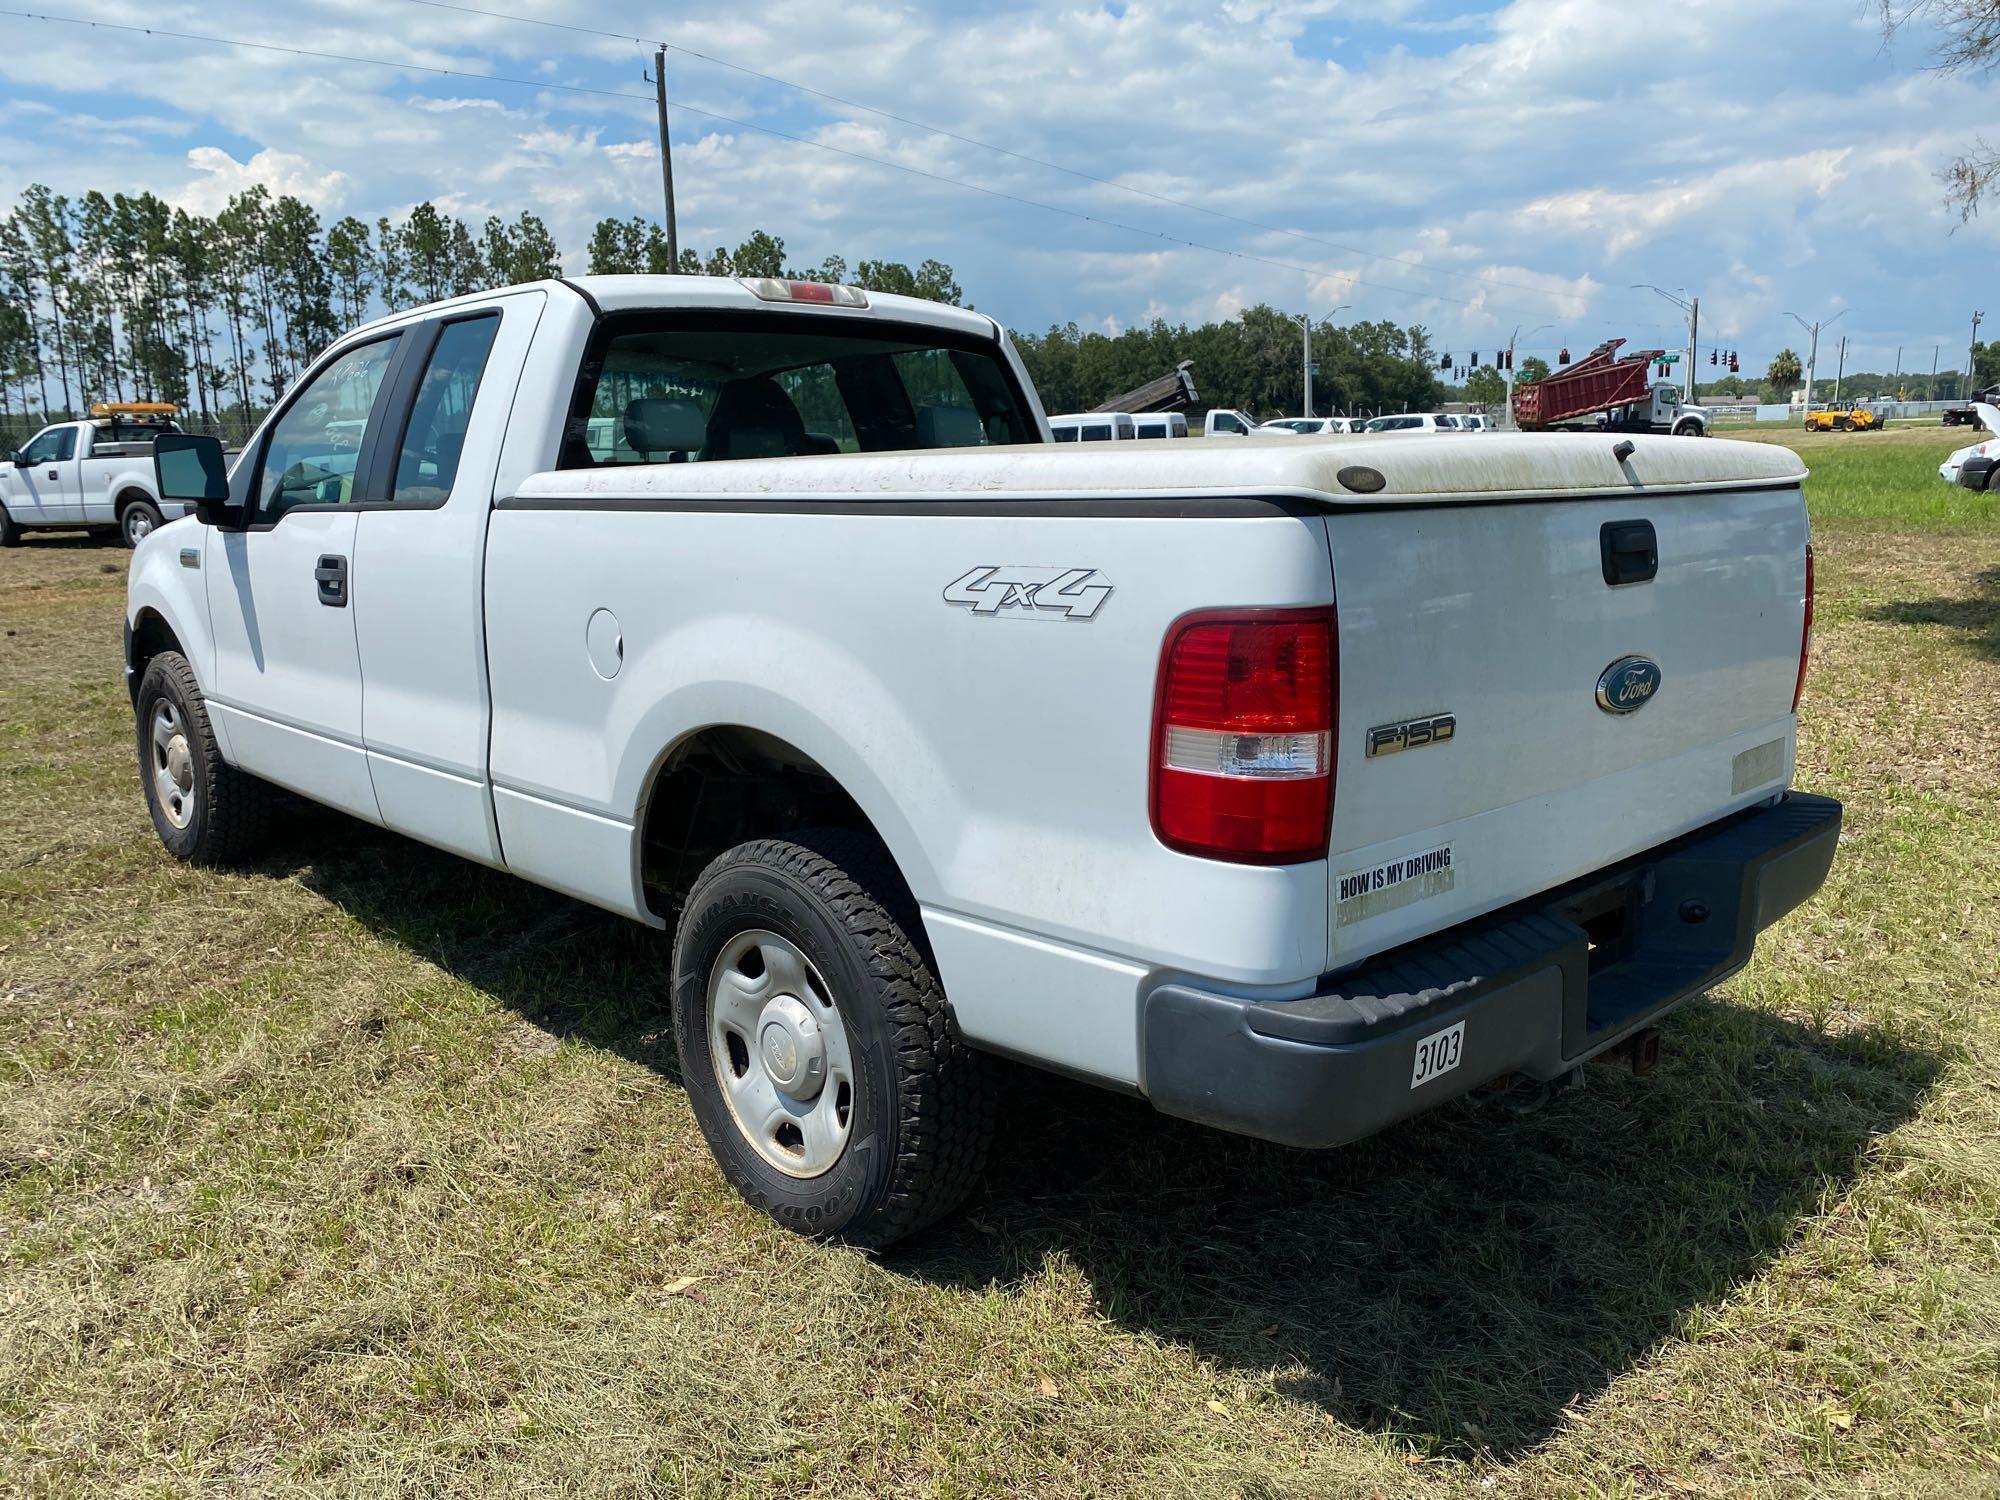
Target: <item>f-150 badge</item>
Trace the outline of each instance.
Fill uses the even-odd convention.
[[[1004,611],[1018,610],[1027,618],[1090,620],[1113,592],[1113,587],[1093,568],[1022,565],[987,565],[973,568],[946,587],[942,597],[949,604],[969,607],[975,615],[997,616]]]

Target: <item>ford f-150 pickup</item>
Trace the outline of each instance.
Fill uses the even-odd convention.
[[[1057,445],[1010,340],[987,316],[821,283],[609,276],[542,283],[400,313],[339,340],[229,466],[213,439],[160,439],[161,488],[198,511],[141,541],[130,574],[126,655],[145,797],[166,848],[198,864],[241,859],[262,833],[272,785],[674,933],[667,998],[692,1108],[725,1173],[748,1199],[791,1228],[879,1246],[947,1213],[975,1180],[997,1112],[995,1054],[1142,1095],[1165,1113],[1299,1147],[1337,1146],[1497,1079],[1557,1080],[1747,963],[1755,936],[1819,888],[1836,848],[1839,804],[1789,790],[1811,622],[1812,567],[1798,458],[1778,446],[1571,434]]]
[[[156,527],[185,513],[184,504],[163,502],[156,491],[151,446],[158,435],[180,431],[168,415],[172,408],[154,402],[98,406],[90,418],[50,424],[0,462],[0,545],[15,545],[23,529],[117,528],[128,546],[134,546]]]

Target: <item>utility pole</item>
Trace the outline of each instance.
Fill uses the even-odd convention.
[[[1303,330],[1303,360],[1302,365],[1304,408],[1302,415],[1306,417],[1315,417],[1313,401],[1313,369],[1311,351],[1311,333],[1316,321],[1307,313],[1293,316]],[[1316,322],[1324,324],[1336,313],[1352,306],[1343,304],[1331,310]]]
[[[1900,375],[1900,368],[1901,346],[1897,347],[1895,370],[1892,378],[1893,384],[1892,389],[1899,401],[1901,394]]]
[[[1684,404],[1694,405],[1698,338],[1699,297],[1695,296],[1691,301],[1689,312],[1689,336],[1684,394]]]
[[[666,48],[660,45],[655,54],[653,80],[655,84],[662,169],[666,238],[670,272],[679,273],[679,259],[671,149],[665,77]]]
[[[1936,376],[1939,353],[1941,346],[1934,344],[1934,353],[1932,370],[1926,389],[1926,400],[1936,400],[1935,389]]]
[[[1844,360],[1846,337],[1842,336],[1839,347],[1839,354],[1837,368],[1836,385],[1833,402],[1836,407],[1840,405],[1840,396],[1842,381],[1844,377]]]
[[[1973,384],[1976,365],[1975,353],[1977,344],[1977,330],[1983,318],[1983,311],[1975,311],[1972,316],[1971,337],[1968,349],[1968,357],[1965,376],[1960,394],[1960,400],[1970,399],[1974,388]]]
[[[1811,339],[1807,366],[1805,396],[1805,411],[1809,413],[1812,408],[1813,387],[1815,382],[1817,342],[1821,330],[1844,316],[1845,308],[1832,318],[1814,322],[1809,324],[1795,313],[1787,313],[1790,317],[1809,333]]]

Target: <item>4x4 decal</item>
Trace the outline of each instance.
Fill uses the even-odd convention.
[[[1017,610],[1029,618],[1091,620],[1114,590],[1094,568],[1017,565],[990,565],[973,568],[946,587],[942,596],[946,603],[969,607],[974,614],[994,616],[1006,610]]]

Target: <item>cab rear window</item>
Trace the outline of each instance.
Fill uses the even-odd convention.
[[[818,315],[694,315],[682,314],[615,315],[602,323],[584,364],[572,404],[559,467],[575,468],[973,446],[1036,441],[1036,428],[996,342],[940,335],[936,330]]]

